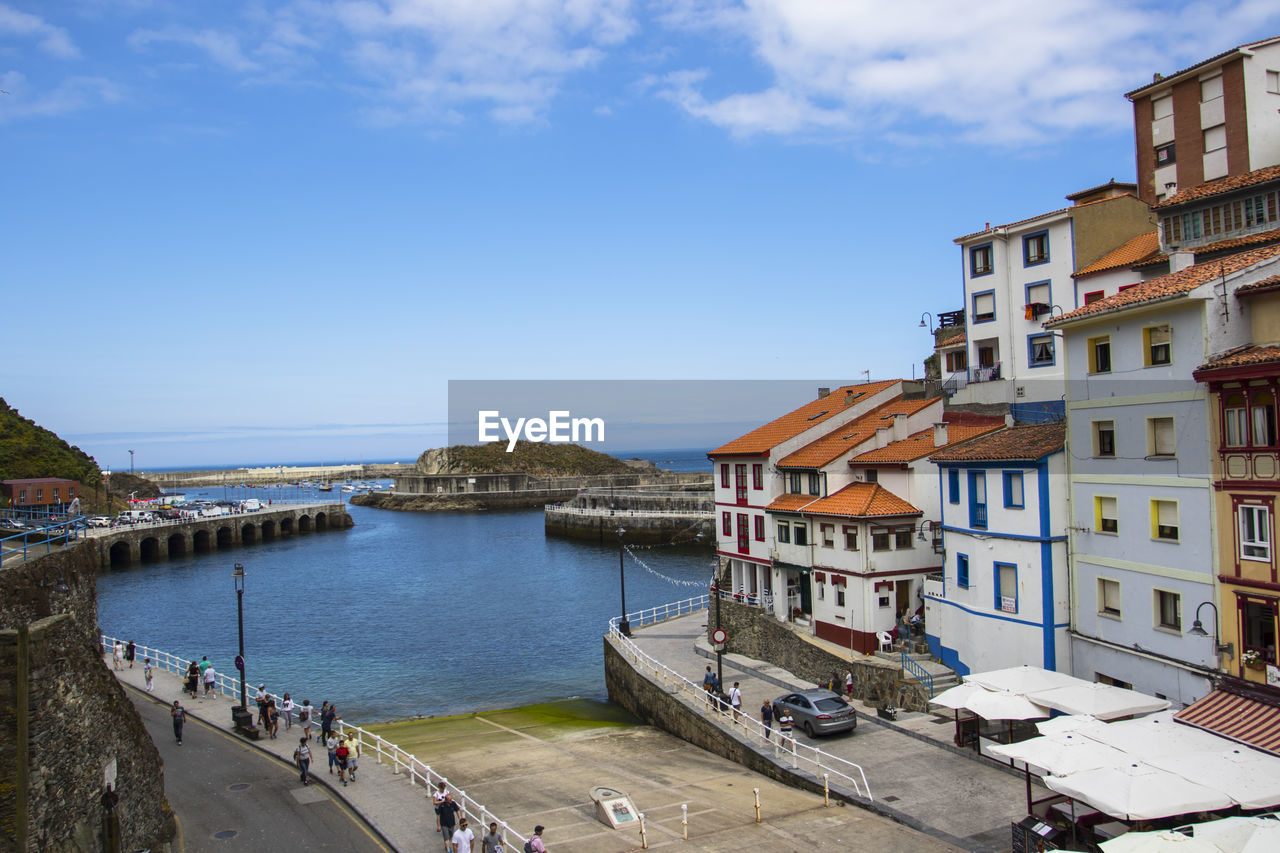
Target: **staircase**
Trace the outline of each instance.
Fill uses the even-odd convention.
[[[927,651],[923,652],[916,650],[904,655],[914,663],[913,669],[917,667],[931,677],[934,696],[960,683],[960,678],[955,671],[936,661]],[[896,650],[889,652],[879,651],[875,652],[875,657],[897,664],[901,664],[904,656],[903,651]],[[904,668],[903,678],[921,680],[908,669]]]

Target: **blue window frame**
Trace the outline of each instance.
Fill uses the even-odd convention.
[[[1047,230],[1036,232],[1022,237],[1024,267],[1028,267],[1046,263],[1050,260],[1049,243],[1049,236]]]
[[[997,612],[1018,613],[1018,597],[1017,568],[1016,564],[996,562],[993,566],[994,607]]]
[[[1023,472],[1019,471],[1005,471],[1003,475],[1003,494],[1004,500],[1003,504],[1005,508],[1024,508],[1025,504]]]
[[[1050,313],[1053,302],[1052,285],[1050,279],[1025,283],[1024,287],[1025,305],[1027,309],[1026,319],[1035,321],[1044,315]]]
[[[972,322],[976,324],[995,321],[996,317],[995,292],[994,289],[972,293],[971,316]]]
[[[1053,367],[1056,363],[1056,345],[1055,336],[1051,333],[1041,333],[1027,336],[1028,366],[1032,368]]]
[[[959,469],[948,469],[948,501],[952,504],[958,504],[960,500],[960,474]]]
[[[985,470],[970,470],[968,474],[969,512],[969,527],[976,529],[987,529],[987,503]]]
[[[993,247],[991,242],[982,245],[974,246],[969,249],[969,272],[971,278],[992,274],[994,270],[993,257]]]
[[[968,588],[970,584],[969,579],[969,559],[967,555],[961,554],[957,554],[957,585],[962,588]]]

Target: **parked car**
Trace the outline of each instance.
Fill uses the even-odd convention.
[[[827,689],[814,689],[784,695],[773,701],[774,718],[777,719],[784,708],[789,711],[794,720],[794,725],[811,737],[820,734],[830,734],[856,730],[857,720],[856,711],[844,698]]]
[[[87,524],[91,527],[106,528],[112,526],[112,518],[105,516],[95,516],[88,519]]]

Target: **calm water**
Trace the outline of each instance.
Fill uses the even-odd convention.
[[[207,654],[218,670],[230,674],[236,649],[236,598],[230,572],[236,560],[246,566],[245,631],[249,682],[313,702],[334,701],[348,719],[368,722],[417,715],[436,715],[515,706],[569,697],[604,698],[601,636],[619,609],[618,548],[545,538],[541,510],[474,513],[401,513],[350,506],[355,528],[134,567],[99,576],[99,621],[104,632],[195,659]],[[712,569],[711,551],[656,546],[636,554],[655,571],[699,586],[674,585],[626,558],[627,608],[632,611],[703,594]],[[681,459],[696,471],[697,453]],[[660,464],[678,452],[653,454]]]

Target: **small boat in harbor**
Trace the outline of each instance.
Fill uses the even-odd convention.
[[[332,492],[333,488],[332,484],[326,483],[317,487],[317,491],[324,492]]]
[[[347,493],[353,492],[355,487],[351,485],[344,485],[340,488],[342,492]]]

